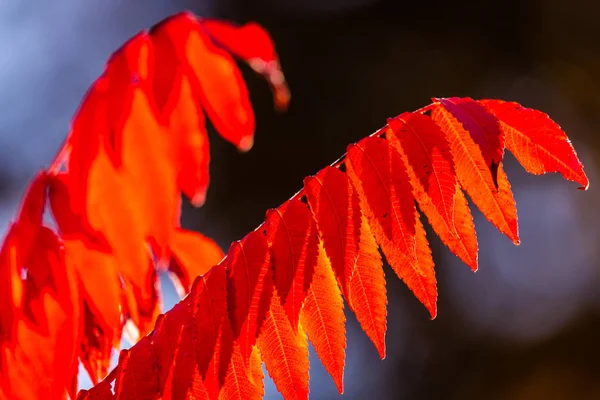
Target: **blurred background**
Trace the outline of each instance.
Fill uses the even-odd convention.
[[[212,182],[205,207],[196,210],[184,205],[183,226],[207,233],[226,249],[231,241],[239,239],[262,221],[267,208],[278,206],[301,187],[303,179],[343,155],[346,145],[378,129],[390,117],[428,104],[431,97],[460,96],[513,100],[548,113],[568,132],[592,183],[587,193],[556,175],[537,177],[526,174],[513,157],[507,155],[506,166],[518,206],[522,246],[515,247],[474,210],[480,245],[480,271],[474,274],[460,262],[428,231],[436,262],[440,293],[438,318],[431,322],[426,311],[388,268],[389,307],[388,357],[382,362],[352,315],[348,314],[348,344],[344,399],[600,399],[600,231],[599,192],[600,128],[600,3],[587,0],[507,0],[502,2],[367,0],[174,0],[163,2],[105,0],[96,3],[65,0],[58,2],[0,2],[0,231],[4,233],[26,186],[37,170],[49,163],[66,134],[70,120],[88,86],[100,74],[108,55],[136,32],[179,10],[188,9],[198,14],[243,22],[254,20],[264,25],[274,38],[293,96],[288,113],[274,113],[267,85],[243,66],[257,118],[256,142],[251,152],[241,155],[230,145],[212,134]],[[312,399],[334,399],[340,396],[313,351],[310,386]],[[177,298],[165,278],[164,306],[170,308]],[[266,399],[281,398],[271,383],[267,382]]]

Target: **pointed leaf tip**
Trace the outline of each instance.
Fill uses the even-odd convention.
[[[540,111],[524,107],[516,102],[507,102],[499,100],[480,100],[479,102],[500,121],[500,126],[506,137],[506,146],[528,172],[537,175],[549,172],[559,172],[566,179],[581,184],[580,190],[587,190],[589,186],[589,181],[575,150],[565,132],[546,114]]]

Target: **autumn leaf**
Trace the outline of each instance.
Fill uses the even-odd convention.
[[[501,164],[498,166],[496,184],[482,154],[481,150],[460,121],[444,107],[438,105],[433,108],[431,117],[447,135],[456,168],[458,180],[462,186],[487,219],[516,244],[520,243],[518,232],[516,204],[508,180]]]
[[[291,327],[295,330],[298,323],[299,314],[312,278],[317,260],[318,243],[315,224],[309,209],[305,204],[298,200],[290,200],[278,208],[267,211],[266,222],[267,237],[271,251],[271,260],[275,287],[283,308],[291,323]]]
[[[320,244],[318,258],[313,279],[307,294],[306,300],[303,306],[301,314],[301,324],[304,328],[309,338],[326,369],[332,377],[339,392],[343,394],[343,373],[345,361],[346,335],[345,320],[342,297],[330,264],[322,246]]]
[[[523,107],[517,103],[498,100],[483,100],[479,102],[496,117],[506,138],[506,145],[528,172],[535,174],[543,174],[547,172],[560,172],[565,179],[577,182],[582,185],[581,189],[588,189],[589,181],[571,143],[562,129],[545,114],[539,111]]]

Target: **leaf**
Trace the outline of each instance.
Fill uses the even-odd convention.
[[[318,259],[313,279],[307,294],[300,317],[301,323],[321,360],[326,369],[332,377],[340,394],[343,393],[343,374],[345,359],[346,337],[345,320],[342,297],[329,261],[321,244],[320,243]]]
[[[304,179],[304,187],[310,208],[318,229],[325,251],[344,294],[348,298],[348,281],[353,271],[356,260],[358,243],[360,232],[360,212],[358,204],[358,198],[352,185],[346,174],[334,167],[325,167],[317,175]]]
[[[504,134],[500,129],[497,119],[486,111],[478,102],[474,101],[470,98],[460,98],[455,97],[444,99],[434,99],[442,104],[463,126],[470,134],[474,141],[479,147],[486,164],[490,170],[494,182],[498,187],[497,176],[497,170],[503,158],[505,145],[505,139]]]
[[[174,273],[177,279],[173,279],[176,288],[181,298],[190,291],[192,283],[196,276],[202,275],[206,273],[223,259],[224,254],[220,247],[212,240],[196,232],[179,228],[174,231],[171,241],[170,247],[173,254],[169,266],[169,270]]]
[[[189,298],[187,298],[175,306],[171,311],[160,316],[157,321],[155,329],[150,337],[152,345],[156,349],[157,361],[164,367],[159,369],[159,390],[165,399],[184,399],[191,382],[196,365],[195,358],[197,344],[195,324]]]
[[[210,19],[202,19],[200,23],[202,27],[210,36],[212,40],[216,45],[225,49],[248,63],[251,68],[256,72],[263,75],[269,83],[274,94],[275,107],[279,110],[285,110],[289,104],[290,94],[275,51],[273,42],[266,30],[258,24],[252,22],[239,26],[227,22]]]
[[[588,189],[589,181],[573,147],[563,130],[544,113],[536,110],[524,107],[517,103],[498,100],[483,100],[479,102],[500,121],[500,126],[506,138],[506,146],[515,156],[527,171],[533,174],[543,174],[549,172],[560,172],[568,180],[575,181],[582,185],[581,189]]]
[[[415,295],[427,308],[433,318],[436,309],[435,282],[429,269],[430,265],[421,265],[419,241],[416,235],[416,226],[415,209],[412,192],[407,173],[400,156],[386,140],[375,137],[369,137],[362,140],[358,144],[349,146],[347,156],[347,171],[359,195],[362,210],[366,215],[375,238],[395,272],[407,285]]]
[[[423,303],[427,308],[431,315],[431,319],[435,318],[437,314],[437,285],[434,270],[434,263],[432,257],[431,250],[428,243],[425,230],[421,222],[419,212],[415,210],[416,224],[416,250],[418,262],[418,269],[414,270],[409,270],[407,278],[402,278],[413,292],[419,300],[424,299]]]
[[[440,212],[440,206],[436,207],[422,180],[416,177],[416,172],[421,164],[417,162],[411,163],[406,156],[414,150],[404,150],[393,130],[399,127],[399,123],[395,123],[394,129],[386,131],[386,139],[399,151],[406,166],[414,196],[418,203],[421,210],[427,217],[431,226],[440,237],[443,243],[472,269],[476,271],[478,266],[477,257],[478,245],[471,213],[466,199],[456,180],[453,188],[454,194],[451,209],[452,217],[445,217]],[[450,226],[448,218],[453,222]],[[423,115],[423,118],[429,118]]]
[[[385,334],[387,326],[387,300],[385,279],[381,257],[365,216],[361,217],[359,247],[355,267],[349,280],[347,300],[350,308],[355,314],[361,326],[375,346],[381,358],[385,359]]]
[[[516,206],[509,183],[501,165],[499,165],[497,173],[497,188],[494,182],[480,150],[469,133],[453,115],[443,107],[438,105],[433,107],[431,117],[446,134],[453,154],[458,180],[462,186],[487,219],[516,244],[520,243],[518,232]]]
[[[275,296],[271,302],[271,306],[268,312],[261,332],[258,338],[258,347],[269,374],[278,390],[286,400],[291,399],[308,399],[308,347],[306,335],[300,325],[296,331],[292,326],[283,308]]]
[[[72,387],[71,383],[77,372],[76,356],[80,341],[81,318],[80,299],[74,272],[64,263],[64,252],[55,234],[46,227],[41,226],[36,236],[30,254],[22,254],[24,262],[23,266],[27,271],[27,277],[23,282],[23,301],[12,321],[12,340],[7,342],[2,338],[0,355],[2,359],[0,363],[2,391],[14,399],[59,398]],[[13,242],[17,249],[20,243]]]
[[[294,330],[298,324],[299,314],[314,272],[317,259],[318,245],[318,239],[316,233],[316,228],[311,214],[307,206],[299,200],[289,200],[277,209],[268,210],[266,217],[266,224],[267,238],[270,244],[271,252],[271,260],[275,286],[281,302]]]
[[[197,278],[192,287],[192,291],[189,298],[193,299],[192,308],[192,312],[196,322],[197,332],[197,342],[203,344],[197,347],[197,356],[196,354],[198,368],[203,378],[205,377],[210,363],[216,355],[215,348],[219,339],[221,327],[223,323],[223,320],[227,318],[227,286],[225,268],[214,268],[206,274]]]
[[[229,314],[234,334],[239,344],[239,350],[246,366],[249,362],[253,346],[266,316],[272,294],[273,286],[268,244],[265,235],[258,231],[253,231],[240,241],[232,243],[227,256],[227,269],[228,277],[227,281]]]
[[[122,350],[119,358],[119,362],[122,373],[117,376],[115,387],[116,399],[126,399],[153,400],[158,398],[159,389],[158,374],[158,364],[150,338],[146,336],[141,339],[137,344],[129,350]]]
[[[227,52],[214,45],[206,32],[202,30],[195,18],[190,13],[181,13],[166,20],[157,26],[156,30],[163,30],[171,39],[175,47],[180,61],[186,69],[186,73],[191,80],[193,93],[200,99],[202,105],[216,129],[222,136],[243,151],[247,151],[252,147],[255,124],[254,114],[249,100],[247,88],[239,70],[234,61]]]
[[[155,74],[152,84],[152,97],[157,107],[157,112],[163,126],[167,127],[173,143],[173,149],[171,161],[177,168],[177,183],[182,192],[190,199],[193,205],[200,206],[204,203],[210,179],[209,172],[210,155],[208,137],[205,127],[205,117],[199,100],[194,95],[189,77],[178,58],[178,53],[166,29],[161,29],[161,25],[150,30],[150,38],[154,46],[154,67]]]
[[[386,133],[387,140],[398,149],[403,157],[405,163],[412,171],[419,182],[410,182],[414,192],[415,185],[420,185],[428,195],[438,214],[442,217],[448,231],[454,234],[455,230],[454,208],[456,189],[456,175],[450,150],[450,146],[444,134],[439,128],[428,116],[418,113],[405,113],[396,118],[388,120],[388,125],[391,131]]]
[[[245,357],[238,346],[234,346],[231,362],[228,369],[223,389],[219,395],[219,400],[243,400],[262,399],[264,393],[263,382],[263,378],[261,366],[262,363],[256,347],[250,358],[250,365],[246,362]],[[256,375],[257,371],[260,374]]]
[[[149,68],[153,50],[152,43],[147,35],[138,34],[110,58],[106,73],[108,81],[107,97],[108,103],[107,111],[109,119],[112,111],[116,116],[110,127],[110,134],[114,137],[113,141],[121,144],[115,149],[116,157],[121,158],[123,167],[119,171],[127,190],[133,192],[130,197],[137,196],[136,211],[145,218],[139,218],[137,223],[142,225],[145,238],[150,241],[154,253],[160,262],[165,262],[168,258],[168,248],[173,229],[179,220],[179,195],[177,190],[175,177],[177,173],[169,157],[170,137],[157,121],[155,112],[146,94],[149,90],[151,72]],[[120,101],[111,101],[113,93]]]
[[[119,264],[119,268],[125,283],[129,314],[140,331],[147,332],[154,321],[157,299],[154,284],[155,273],[153,264],[145,242],[146,236],[145,228],[147,224],[136,202],[136,192],[127,183],[127,179],[116,170],[106,148],[99,143],[91,160],[87,160],[87,141],[80,144],[82,151],[78,157],[77,149],[73,149],[71,156],[89,166],[89,172],[80,178],[86,181],[82,188],[78,181],[79,177],[68,172],[67,180],[73,213],[82,216],[82,224],[92,232],[102,232]],[[89,98],[89,107],[95,107],[88,112],[97,114],[79,120],[78,131],[83,133],[85,129],[89,129],[90,134],[94,134],[98,128],[97,119],[104,117],[106,87],[97,85]],[[78,168],[77,164],[72,164],[69,158],[69,170]],[[83,208],[72,207],[84,200]],[[107,131],[101,131],[96,134],[102,138]]]

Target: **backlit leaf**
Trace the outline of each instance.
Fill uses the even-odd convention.
[[[286,400],[291,399],[308,399],[308,369],[309,368],[307,339],[302,327],[294,330],[283,308],[274,295],[257,343],[260,353],[265,363],[269,375],[273,380],[277,388]]]
[[[317,353],[321,361],[333,379],[339,392],[343,394],[343,374],[345,359],[346,338],[345,319],[341,294],[330,263],[321,244],[320,243],[318,259],[314,274],[301,314],[301,323]]]
[[[432,113],[432,118],[446,134],[453,154],[458,180],[474,202],[490,222],[516,244],[520,243],[518,231],[516,206],[508,180],[500,163],[497,173],[497,187],[494,182],[489,169],[486,164],[480,149],[474,141],[469,133],[457,119],[445,108],[441,106],[434,106]]]
[[[289,318],[294,331],[298,323],[299,314],[309,286],[311,282],[317,260],[318,242],[315,223],[307,206],[299,200],[289,200],[277,209],[268,210],[266,218],[266,226],[267,236],[271,249],[271,258],[275,287],[286,314]]]
[[[524,107],[514,102],[507,102],[499,100],[484,100],[479,102],[500,121],[500,126],[506,137],[506,145],[528,172],[535,174],[543,174],[547,172],[560,172],[568,180],[575,181],[582,185],[582,189],[587,189],[589,185],[588,179],[573,147],[563,130],[544,113],[539,111]]]

